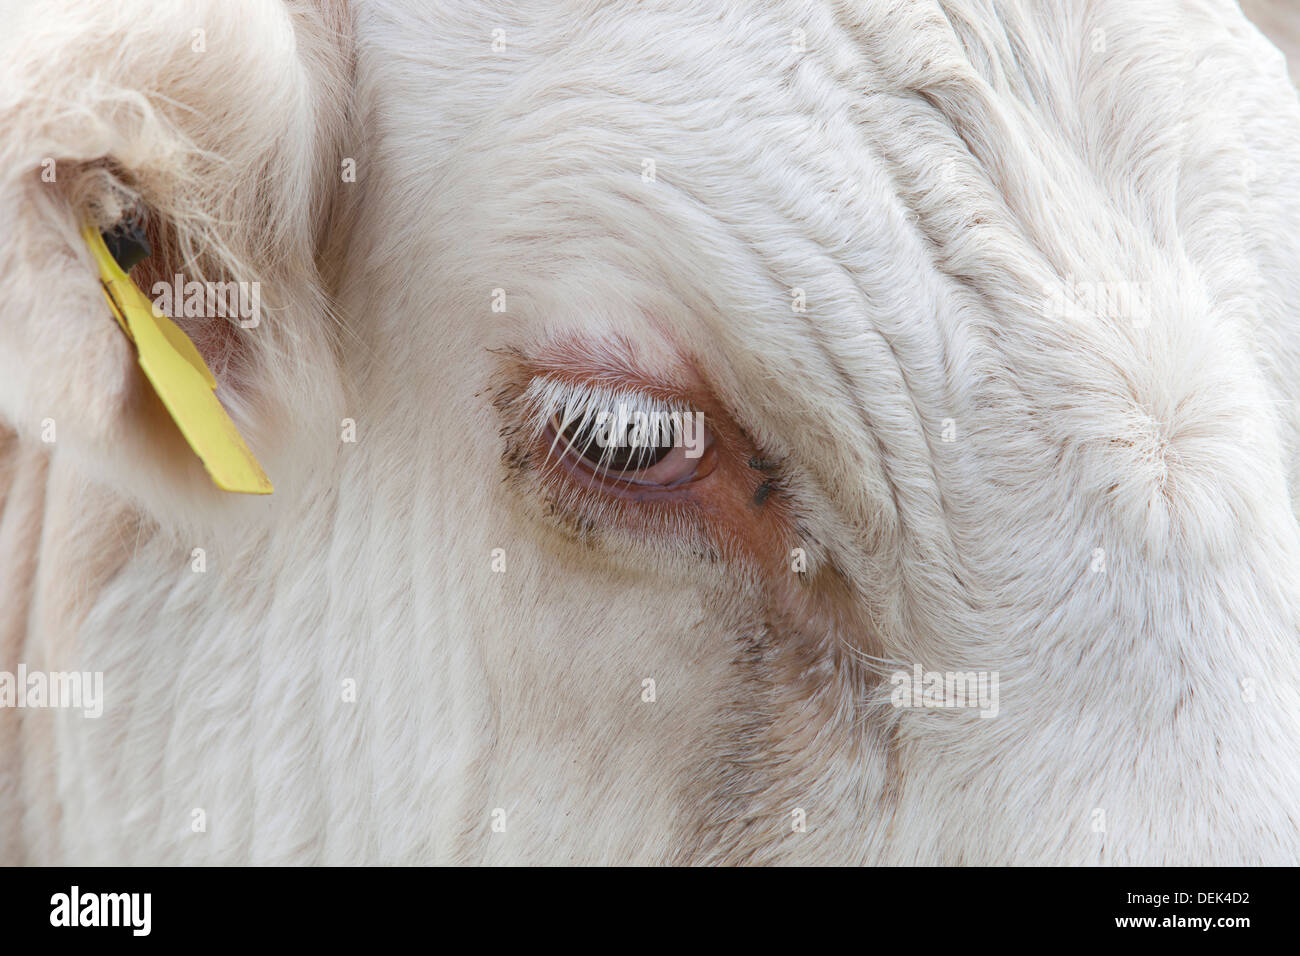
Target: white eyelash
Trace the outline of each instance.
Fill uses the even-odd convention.
[[[575,425],[578,433],[590,428],[593,437],[600,413],[617,414],[621,406],[653,416],[666,415],[682,416],[692,414],[686,405],[674,403],[635,389],[583,384],[545,377],[537,377],[532,380],[521,399],[529,407],[533,441],[539,438],[553,418],[558,422],[557,435],[547,453],[548,464],[562,440],[563,433]],[[604,467],[614,448],[603,448],[599,466]],[[589,447],[575,450],[584,455]]]

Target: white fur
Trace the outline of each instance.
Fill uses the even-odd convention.
[[[3,435],[0,665],[104,671],[105,713],[0,710],[0,860],[7,862],[435,862],[1294,863],[1300,850],[1300,485],[1300,108],[1280,56],[1229,2],[861,2],[550,4],[286,3],[61,4],[68,15],[14,11],[1,57],[0,412],[17,437]],[[502,481],[512,412],[491,400],[503,352],[532,354],[561,336],[578,336],[668,378],[685,352],[756,444],[779,462],[814,584],[792,597],[741,560],[706,560],[688,527],[659,538],[555,521],[530,474]],[[141,393],[129,348],[100,305],[76,217],[138,196],[178,228],[178,254],[199,272],[263,281],[276,308],[264,329],[242,333],[221,394],[278,486],[268,501],[219,496]],[[912,667],[999,672],[1001,712],[895,710],[883,701],[881,673]],[[1146,324],[1046,310],[1046,291],[1063,282],[1143,282],[1153,308]],[[38,180],[45,156],[70,172],[57,189]],[[43,418],[59,423],[53,447],[39,442]],[[355,420],[357,442],[340,442],[341,419]]]

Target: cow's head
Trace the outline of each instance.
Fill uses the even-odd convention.
[[[1113,0],[1062,13],[1051,3],[676,4],[441,10],[387,0],[359,5],[188,3],[184,12],[88,5],[81,18],[23,24],[31,46],[4,60],[0,407],[24,435],[57,421],[57,453],[133,500],[181,547],[200,534],[237,559],[222,607],[268,607],[274,627],[241,610],[229,636],[328,673],[358,673],[376,699],[355,729],[368,784],[389,797],[387,859],[435,845],[451,855],[654,859],[1055,860],[1276,859],[1296,850],[1299,539],[1290,494],[1297,440],[1300,110],[1275,53],[1231,4]],[[144,289],[173,275],[260,283],[265,309],[255,328],[208,316],[180,318],[218,375],[222,397],[279,489],[269,501],[234,500],[214,490],[141,381],[128,344],[105,312],[76,228],[87,215],[107,225],[135,201],[149,209],[157,255],[135,273]],[[595,442],[599,420],[623,407],[703,426],[624,456]],[[976,706],[929,707],[930,677],[974,673],[986,682]],[[188,584],[189,621],[221,614]],[[487,827],[495,807],[513,815],[508,844]]]

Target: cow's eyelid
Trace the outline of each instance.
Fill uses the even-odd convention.
[[[650,422],[680,421],[682,417],[698,414],[684,402],[666,399],[647,390],[629,386],[612,386],[601,383],[586,383],[537,375],[522,395],[528,422],[535,441],[551,427],[560,435],[572,427],[578,432],[591,431],[608,417],[616,422],[621,414],[631,419],[636,413],[643,413]],[[554,453],[560,446],[548,447],[548,455]]]
[[[558,417],[564,427],[577,423],[589,425],[602,413],[617,414],[620,407],[653,415],[690,415],[694,412],[686,403],[665,399],[646,390],[633,387],[590,384],[538,375],[530,383],[523,396],[536,433],[542,432],[553,417]]]

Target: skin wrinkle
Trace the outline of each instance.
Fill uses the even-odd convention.
[[[813,325],[808,321],[811,340],[820,352],[841,386],[845,397],[851,401],[865,432],[873,442],[875,452],[886,480],[893,506],[892,517],[901,529],[907,528],[903,508],[900,502],[897,483],[891,476],[889,468],[890,458],[887,454],[879,431],[872,426],[870,415],[863,406],[857,392],[852,387],[853,382],[848,374],[827,346],[823,331]]]
[[[897,485],[889,472],[889,459],[878,430],[873,427],[869,416],[858,398],[862,390],[854,388],[852,379],[827,346],[824,330],[815,323],[811,315],[804,313],[802,317],[813,339],[826,357],[828,363],[844,386],[844,393],[852,402],[862,421],[865,431],[875,443],[877,457],[888,481],[896,515],[901,527],[905,527],[908,510],[899,502]],[[942,487],[937,471],[933,466],[933,451],[928,430],[924,425],[924,419],[914,400],[915,390],[907,387],[904,392],[912,402],[912,410],[919,433],[930,448],[934,495],[941,511],[946,511]],[[890,337],[869,321],[866,327],[877,334],[886,345],[898,368],[900,379],[907,385],[907,373]],[[835,260],[852,283],[870,304],[870,295],[855,281],[855,269],[836,255]],[[769,262],[768,267],[775,279],[779,274]],[[698,198],[693,197],[701,206],[705,205]],[[787,218],[789,225],[796,224]],[[886,176],[892,171],[886,168]]]
[[[844,392],[853,404],[861,419],[865,432],[874,443],[877,459],[888,484],[900,530],[906,533],[907,523],[905,516],[908,512],[899,499],[898,485],[892,476],[890,468],[891,457],[887,453],[880,431],[873,426],[869,415],[859,399],[862,390],[853,388],[853,382],[848,373],[827,346],[823,330],[814,324],[811,316],[805,313],[802,317],[810,333],[810,340],[815,343],[844,387]],[[895,362],[901,380],[906,383],[907,379],[903,364],[894,347],[891,339],[880,330],[869,324],[868,328],[876,333],[886,345]],[[929,457],[935,499],[939,504],[941,513],[947,512],[932,453]],[[923,426],[921,414],[913,400],[911,408],[926,448],[931,448],[927,431]],[[852,282],[852,271],[846,264],[839,262],[840,267]],[[910,399],[913,394],[912,390],[905,390]]]
[[[936,238],[933,232],[926,230],[924,234],[932,246],[942,248],[942,240]],[[964,277],[958,277],[969,287],[973,288],[977,295],[984,297],[985,293],[981,290],[977,289],[970,285],[969,280]],[[918,223],[924,226],[926,220],[922,217],[918,217]],[[937,102],[932,99],[930,101],[936,109],[940,108]],[[945,268],[945,273],[951,276],[955,274]],[[972,147],[967,143],[968,150]]]
[[[812,324],[810,317],[804,312],[803,317],[813,338],[833,372],[844,387],[844,397],[852,402],[862,421],[866,433],[875,446],[877,460],[883,470],[893,502],[893,519],[901,523],[904,511],[899,502],[897,486],[890,478],[888,472],[888,459],[878,431],[871,426],[869,417],[861,404],[850,378],[824,342],[824,330]],[[720,224],[723,228],[734,234],[738,232],[737,224],[719,216],[704,198],[693,193],[683,185],[669,184],[672,190],[690,201],[697,212]],[[779,274],[770,262],[766,262],[758,246],[746,245],[746,251],[752,254],[772,278],[775,286],[780,287]],[[846,267],[842,266],[848,275],[853,275]]]
[[[932,251],[931,261],[941,274],[972,293],[978,300],[995,309],[999,303],[992,296],[987,286],[978,284],[974,278],[951,268],[943,254],[951,245],[934,227],[935,213],[922,208],[917,202],[908,202],[909,193],[901,188],[895,192],[914,214],[906,220],[915,226],[916,234],[924,239]],[[904,155],[892,149],[887,137],[872,137],[871,142],[888,161],[885,168],[897,187],[901,185],[900,175],[909,169]],[[939,102],[918,91],[915,95],[937,112],[946,123],[951,119]],[[986,168],[963,137],[962,142],[967,154],[982,169]],[[1031,246],[1031,237],[1022,231],[1018,237]],[[993,180],[989,177],[986,184],[993,186]],[[1004,220],[1013,225],[1020,225],[1012,220]],[[955,129],[950,124],[947,129]]]
[[[878,431],[871,426],[869,417],[852,387],[852,381],[826,345],[824,330],[813,324],[810,316],[803,312],[801,316],[828,365],[844,388],[843,396],[852,402],[863,423],[865,432],[874,443],[878,461],[884,473],[892,499],[894,520],[901,522],[904,511],[899,502],[897,486],[888,475],[888,459]],[[682,186],[673,184],[674,191],[690,199],[697,211],[734,232],[736,225],[719,216],[702,197],[693,194]],[[746,250],[754,255],[771,277],[776,287],[780,288],[779,273],[770,262],[766,262],[758,246],[749,245]],[[852,272],[841,263],[847,275],[852,276]]]

